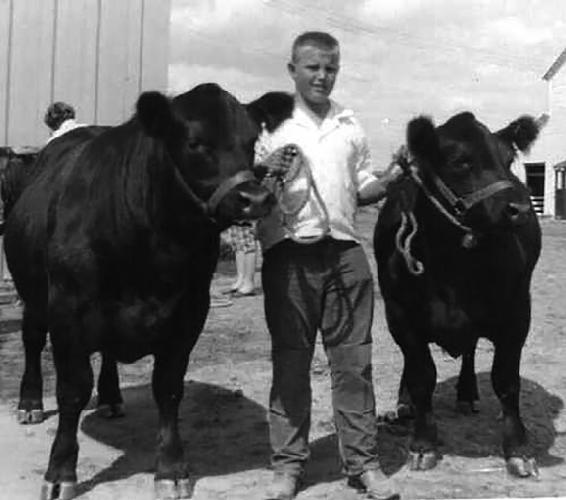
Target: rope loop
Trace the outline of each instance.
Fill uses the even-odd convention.
[[[422,275],[425,269],[424,264],[412,255],[411,247],[412,241],[418,230],[418,224],[415,216],[412,211],[401,211],[401,223],[397,231],[395,240],[397,249],[404,259],[407,266],[408,271],[415,276]]]
[[[273,193],[277,200],[281,219],[281,223],[286,232],[293,241],[303,244],[313,244],[323,239],[330,233],[329,212],[317,186],[311,169],[303,153],[296,144],[288,144],[273,152],[262,164],[268,169],[267,177],[272,177],[275,181],[273,185]],[[322,230],[321,234],[311,237],[304,237],[298,236],[292,226],[292,221],[304,208],[308,202],[315,200],[321,211],[321,222]],[[304,194],[292,207],[285,201],[289,196],[289,185],[301,177],[304,176],[306,187]]]

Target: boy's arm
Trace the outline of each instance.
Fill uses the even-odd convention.
[[[355,168],[358,182],[357,202],[359,206],[377,203],[385,197],[389,184],[401,175],[403,171],[399,165],[401,157],[407,156],[406,150],[403,146],[393,156],[391,163],[383,173],[379,177],[375,175],[367,138],[360,126],[356,143],[357,151],[357,156]]]
[[[381,176],[379,178],[374,176],[370,181],[366,181],[359,191],[357,197],[359,206],[362,206],[379,202],[386,196],[388,185],[402,174],[402,168],[395,164],[392,168],[388,168],[386,172]]]

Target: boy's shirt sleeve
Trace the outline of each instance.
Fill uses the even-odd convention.
[[[377,181],[377,179],[373,173],[374,169],[368,142],[367,138],[362,128],[358,124],[356,136],[354,141],[356,150],[354,170],[357,183],[357,189],[358,191],[370,184]]]

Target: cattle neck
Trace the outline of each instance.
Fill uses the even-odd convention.
[[[446,219],[465,233],[461,241],[463,248],[474,248],[477,244],[478,234],[470,227],[462,222],[462,220],[471,208],[480,202],[490,197],[503,190],[509,189],[513,187],[512,181],[506,180],[499,180],[485,186],[464,196],[457,196],[450,187],[438,176],[434,172],[430,172],[429,176],[438,194],[442,197],[442,202],[438,197],[433,194],[419,174],[416,169],[408,169],[409,174],[413,180],[420,188],[426,197],[432,204]]]

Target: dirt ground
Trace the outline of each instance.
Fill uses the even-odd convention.
[[[444,456],[436,469],[424,473],[407,469],[407,437],[380,426],[379,442],[385,470],[400,482],[403,499],[546,497],[566,496],[566,411],[563,404],[566,399],[566,302],[564,295],[566,280],[566,222],[543,220],[543,252],[535,273],[533,287],[533,322],[522,360],[522,413],[537,451],[541,478],[521,480],[507,476],[500,452],[498,405],[490,384],[491,344],[480,342],[477,358],[481,397],[478,414],[464,416],[455,411],[455,383],[460,363],[434,348],[439,378],[434,401]],[[231,307],[212,309],[203,333],[192,356],[186,379],[186,393],[181,409],[181,430],[195,479],[194,500],[260,500],[270,479],[266,407],[270,382],[269,342],[263,315],[261,294],[251,297],[235,299]],[[147,358],[120,368],[127,415],[121,419],[106,422],[89,410],[84,413],[79,434],[79,500],[152,499],[152,472],[156,426],[156,413],[149,388],[151,359]],[[37,499],[57,422],[52,365],[49,349],[44,356],[47,421],[37,426],[18,426],[14,413],[22,364],[20,332],[4,332],[17,328],[17,310],[4,308],[0,347],[0,499]],[[329,374],[324,352],[318,345],[312,370],[313,406],[311,459],[306,474],[306,484],[297,499],[351,500],[364,498],[347,487],[340,471],[330,407]],[[377,297],[374,330],[374,373],[379,413],[393,408],[400,374],[401,354],[386,330],[382,301]],[[213,285],[221,289],[230,282],[234,264],[224,262],[219,267]],[[370,208],[362,213],[360,226],[367,248],[376,212]],[[99,358],[92,358],[96,374]]]

